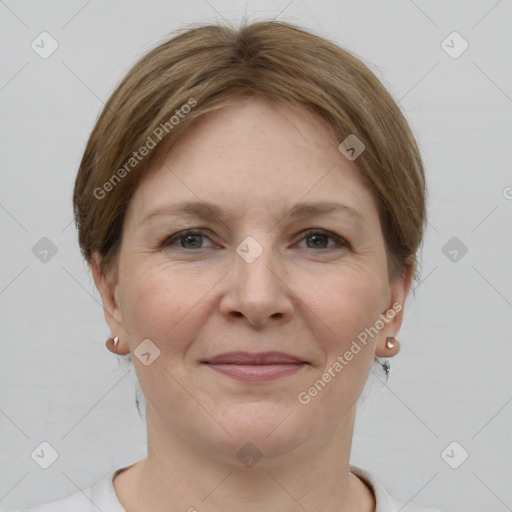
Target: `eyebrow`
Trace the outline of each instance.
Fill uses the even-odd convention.
[[[236,219],[240,216],[230,209],[225,210],[216,204],[204,202],[181,202],[158,208],[149,213],[141,222],[142,224],[159,215],[163,215],[178,216],[183,215],[200,219],[208,220],[213,218],[217,218],[224,222]],[[331,213],[343,213],[360,220],[364,220],[364,216],[357,209],[339,202],[325,201],[327,202],[304,202],[295,204],[283,217],[289,216],[293,219],[298,219],[323,215]]]

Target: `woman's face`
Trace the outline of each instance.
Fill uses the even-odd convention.
[[[375,201],[350,163],[338,150],[338,142],[320,121],[284,105],[251,98],[200,118],[161,162],[154,166],[138,187],[127,212],[117,267],[102,281],[97,279],[113,336],[120,335],[120,350],[132,351],[136,372],[147,401],[148,422],[153,422],[154,430],[200,446],[211,455],[236,462],[237,453],[250,441],[266,457],[291,453],[304,454],[344,440],[352,430],[356,401],[366,381],[375,354],[385,356],[384,339],[397,333],[402,318],[395,305],[403,305],[410,279],[389,281],[384,243]],[[261,359],[259,367],[235,356],[213,365],[215,357],[232,352],[255,354],[278,352],[294,357],[293,363],[284,359]],[[315,210],[311,203],[339,208]],[[207,212],[207,203],[217,210],[218,216]],[[352,359],[344,356],[352,348]],[[311,208],[298,208],[305,203]]]

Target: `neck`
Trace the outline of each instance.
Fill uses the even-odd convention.
[[[208,512],[244,510],[248,512],[301,512],[305,511],[375,512],[375,501],[372,491],[356,476],[349,471],[349,461],[352,438],[353,417],[347,419],[328,445],[302,447],[279,457],[270,459],[266,455],[251,468],[227,460],[220,460],[186,439],[169,435],[169,431],[159,420],[154,412],[149,407],[147,412],[148,432],[148,457],[140,461],[118,476],[114,484],[119,499],[128,512],[151,510],[155,512],[174,510],[194,512]],[[348,434],[345,428],[351,426]]]

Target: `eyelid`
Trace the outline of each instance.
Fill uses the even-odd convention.
[[[351,248],[351,245],[346,238],[334,232],[321,228],[309,228],[302,231],[298,234],[299,238],[299,242],[306,238],[315,234],[323,235],[334,240],[338,243],[338,246],[331,247],[322,249],[325,251],[338,248],[343,247]],[[316,249],[310,249],[314,251]]]
[[[308,237],[316,234],[325,236],[338,243],[335,246],[317,249],[311,248],[305,248],[314,252],[329,251],[343,248],[347,248],[351,249],[351,244],[346,238],[334,232],[321,228],[308,228],[299,232],[296,237],[298,240],[293,244],[296,245]],[[212,244],[215,244],[208,235],[212,231],[207,228],[189,228],[177,232],[169,236],[165,236],[158,244],[158,248],[163,249],[169,247],[188,252],[198,252],[199,250],[209,248],[188,249],[173,245],[174,242],[187,235],[200,235],[209,239]]]
[[[177,232],[168,236],[164,236],[158,243],[158,248],[165,248],[170,247],[189,252],[193,252],[190,250],[188,250],[181,247],[170,245],[174,242],[178,241],[182,237],[189,235],[200,235],[211,240],[209,236],[205,233],[210,233],[210,230],[206,228],[189,228]],[[201,249],[196,249],[193,251],[197,251]]]

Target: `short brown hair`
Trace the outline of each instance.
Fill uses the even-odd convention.
[[[73,198],[74,213],[82,254],[90,265],[94,251],[100,252],[102,269],[114,260],[119,250],[125,213],[137,186],[157,154],[167,151],[194,120],[208,112],[221,108],[242,95],[253,94],[304,109],[323,120],[341,143],[348,135],[354,135],[365,144],[365,149],[354,163],[364,182],[376,199],[387,252],[390,277],[398,276],[409,261],[416,265],[416,254],[421,243],[426,218],[424,171],[419,150],[407,121],[393,98],[370,69],[357,57],[333,43],[306,30],[285,22],[262,21],[250,24],[244,23],[238,28],[214,24],[189,27],[143,56],[131,69],[108,100],[89,138],[76,179]],[[134,151],[151,146],[150,155],[140,161],[134,158]],[[185,106],[191,106],[176,124],[172,120]]]

